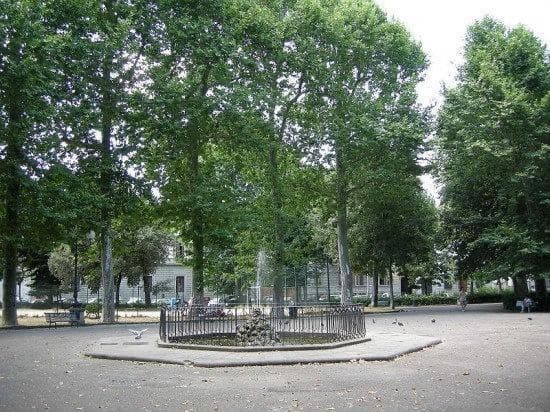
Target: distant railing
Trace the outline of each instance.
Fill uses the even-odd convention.
[[[243,344],[238,339],[237,333],[239,326],[245,324],[252,316],[254,310],[261,310],[263,317],[270,327],[279,337],[278,344],[289,345],[298,342],[310,343],[316,339],[325,342],[335,342],[363,337],[366,332],[364,312],[362,305],[279,306],[268,305],[257,305],[242,307],[204,306],[190,306],[178,308],[162,307],[160,311],[160,322],[159,331],[160,339],[164,342],[188,342],[200,337],[200,342],[215,344],[220,341],[220,337],[225,337],[225,345],[239,346]]]

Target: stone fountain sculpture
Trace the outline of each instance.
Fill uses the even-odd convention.
[[[273,346],[280,343],[280,339],[276,331],[272,328],[267,319],[260,309],[257,308],[253,310],[252,315],[245,323],[237,327],[237,339],[240,344],[244,346]]]

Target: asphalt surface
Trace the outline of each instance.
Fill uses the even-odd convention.
[[[0,410],[22,410],[41,409],[64,410],[303,410],[377,409],[388,410],[535,410],[550,411],[550,313],[527,314],[503,312],[498,304],[470,305],[465,313],[452,306],[417,308],[396,314],[369,315],[369,328],[372,333],[395,332],[438,337],[444,342],[436,346],[389,361],[281,366],[257,366],[203,369],[190,366],[97,359],[82,356],[98,340],[106,338],[123,338],[128,332],[126,327],[121,325],[72,328],[16,330],[0,330]],[[391,323],[397,317],[404,326]]]

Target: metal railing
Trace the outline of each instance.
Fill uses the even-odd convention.
[[[242,346],[237,337],[238,326],[245,324],[253,315],[253,310],[261,310],[264,319],[279,337],[279,344],[294,344],[301,341],[309,343],[308,338],[316,338],[326,342],[335,342],[363,337],[366,333],[365,316],[362,305],[275,306],[271,305],[257,305],[242,307],[204,306],[190,306],[179,308],[161,307],[160,316],[159,337],[164,342],[188,342],[198,338],[206,344],[216,344],[221,336],[225,337],[226,345]]]

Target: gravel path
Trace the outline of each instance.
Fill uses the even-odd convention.
[[[439,337],[444,341],[435,347],[388,362],[360,362],[337,364],[224,368],[206,369],[185,366],[102,360],[83,357],[82,352],[94,342],[105,337],[126,336],[126,327],[118,325],[75,328],[16,330],[0,330],[0,410],[52,409],[57,410],[137,409],[142,410],[256,410],[367,409],[376,408],[396,410],[550,410],[550,313],[525,314],[504,312],[495,304],[469,306],[464,313],[451,306],[415,308],[396,314],[369,315],[369,330],[380,332],[389,330]],[[404,326],[391,323],[397,317]]]

